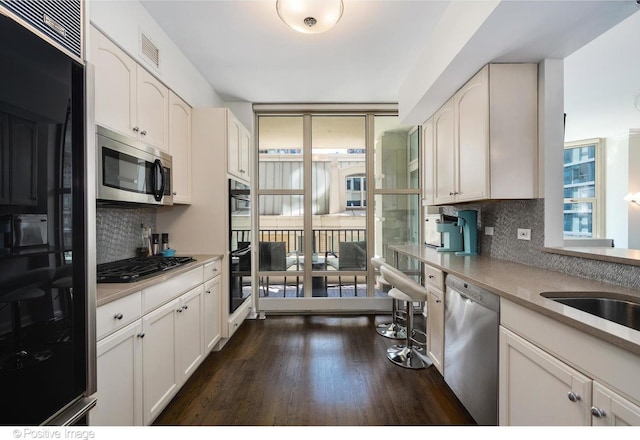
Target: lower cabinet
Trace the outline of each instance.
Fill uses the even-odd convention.
[[[505,327],[500,328],[499,424],[525,426],[585,426],[640,425],[640,406],[635,402],[613,390],[602,381],[618,382],[616,386],[636,398],[636,383],[633,377],[622,377],[625,371],[637,371],[638,359],[624,354],[615,349],[587,343],[579,334],[565,335],[561,326],[553,328],[536,318],[529,320],[532,312],[519,312],[508,317],[509,325],[538,330],[534,334],[546,344],[550,342],[559,344],[554,348],[560,350],[563,338],[570,342],[569,349],[559,351],[575,361],[572,366]],[[512,304],[502,308],[502,316],[511,315]],[[575,353],[585,353],[582,357],[588,363],[583,363]],[[605,368],[597,367],[600,362]],[[587,372],[592,370],[600,373]]]
[[[427,311],[427,353],[433,364],[441,374],[444,374],[444,319],[445,315],[444,304],[444,285],[445,276],[444,272],[428,264],[424,264],[423,269],[425,277],[425,286],[427,290],[427,297],[426,301]]]
[[[444,296],[442,290],[431,287],[427,285],[428,296],[427,297],[427,309],[428,313],[427,326],[427,352],[434,365],[441,374],[444,374],[443,368],[444,346]]]
[[[180,387],[197,368],[203,359],[203,301],[203,286],[199,286],[182,296],[179,301],[177,312],[176,332],[175,334],[178,364],[179,382]]]
[[[499,388],[500,398],[500,425],[533,426],[538,425],[551,426],[566,425],[571,426],[590,425],[591,394],[592,380],[506,329],[500,328],[500,367],[501,375]]]
[[[176,299],[145,315],[142,319],[144,336],[143,347],[143,403],[144,411],[143,424],[148,425],[156,418],[176,393],[179,385],[178,362],[178,355],[175,338],[176,332],[176,314],[180,310],[179,300]]]
[[[221,277],[217,276],[204,284],[203,306],[204,312],[203,326],[204,330],[203,334],[204,338],[204,353],[209,353],[215,346],[221,338],[221,312],[220,308],[221,300]]]
[[[143,336],[141,319],[97,342],[97,387],[99,391],[99,396],[95,408],[91,410],[89,423],[94,426],[138,426],[143,424],[142,383],[142,344]]]
[[[220,339],[221,334],[220,293],[221,276],[216,276],[140,316],[140,303],[149,303],[145,297],[145,291],[137,292],[138,314],[134,321],[113,330],[102,337],[97,344],[97,405],[89,414],[89,424],[93,426],[132,426],[149,425],[163,410]],[[97,327],[110,328],[107,324],[114,325],[111,321],[122,322],[133,313],[132,300],[129,296],[98,308],[97,321],[106,321]],[[154,286],[150,294],[156,295],[163,286],[176,290],[176,284],[170,281]]]

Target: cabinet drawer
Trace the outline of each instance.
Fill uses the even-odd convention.
[[[425,279],[425,284],[432,286],[438,289],[443,290],[444,282],[444,277],[442,271],[427,264],[424,265]]]
[[[96,313],[96,338],[99,340],[105,336],[119,329],[140,318],[142,309],[141,292],[135,292],[135,293],[98,307]]]
[[[204,265],[204,281],[208,281],[216,276],[221,274],[221,259],[217,259]]]
[[[168,280],[152,286],[143,290],[143,311],[146,313],[190,290],[203,283],[203,267],[201,266],[185,273],[174,277]]]

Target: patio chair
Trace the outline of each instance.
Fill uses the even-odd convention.
[[[366,241],[352,241],[350,242],[339,242],[339,250],[338,257],[331,260],[327,260],[327,264],[339,271],[355,271],[366,270],[367,266],[367,262]],[[339,295],[342,296],[342,285],[341,276],[338,274],[339,288]],[[354,287],[356,290],[356,297],[357,295],[357,276],[354,276]]]
[[[283,241],[278,241],[274,242],[259,242],[259,271],[286,271],[297,263],[296,257],[287,257],[286,248],[286,243]],[[269,292],[269,276],[266,276],[265,295],[263,296],[268,296]],[[287,277],[284,275],[283,290],[283,295],[286,296]]]

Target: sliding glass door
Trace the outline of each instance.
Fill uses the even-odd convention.
[[[281,112],[257,112],[256,122],[258,145],[257,157],[258,231],[258,308],[265,311],[322,310],[385,310],[389,308],[387,294],[376,288],[374,272],[369,263],[371,256],[385,254],[389,244],[418,242],[418,170],[411,167],[412,146],[410,136],[411,128],[399,128],[396,115],[381,116],[374,113],[336,113],[317,112],[285,113]],[[370,183],[376,181],[376,159],[380,153],[393,156],[395,160],[379,168],[390,179],[404,181],[399,194],[395,184],[390,188],[380,188]],[[384,209],[388,221],[378,229],[379,209]],[[374,139],[387,135],[378,150]],[[388,128],[389,134],[374,127],[379,123]],[[392,137],[396,140],[392,147],[389,141]],[[408,219],[415,215],[415,223]],[[416,187],[412,188],[414,176]]]

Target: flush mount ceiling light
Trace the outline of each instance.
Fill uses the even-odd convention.
[[[333,27],[341,18],[343,11],[343,4],[342,0],[277,0],[276,5],[277,12],[282,21],[295,30],[302,33],[313,34],[323,33]]]

